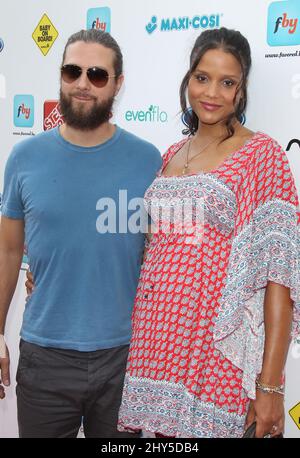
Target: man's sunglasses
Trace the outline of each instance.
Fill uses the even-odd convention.
[[[86,74],[89,80],[92,84],[98,88],[104,87],[107,83],[109,79],[115,77],[115,75],[110,76],[106,70],[98,67],[91,67],[86,69]],[[74,64],[66,64],[61,67],[61,75],[63,80],[67,83],[72,83],[80,77],[82,73],[84,68]]]

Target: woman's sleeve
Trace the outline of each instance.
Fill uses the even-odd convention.
[[[238,208],[236,218],[233,242],[228,267],[228,274],[221,300],[219,312],[214,331],[215,346],[243,372],[243,386],[250,398],[255,398],[255,380],[261,370],[264,345],[264,299],[267,282],[271,281],[290,288],[290,295],[294,303],[292,337],[296,337],[300,331],[300,252],[299,209],[297,192],[286,154],[275,141],[266,136],[257,146],[248,164],[237,196]]]

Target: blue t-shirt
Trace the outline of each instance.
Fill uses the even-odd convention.
[[[25,220],[25,239],[30,267],[34,277],[35,288],[25,307],[21,335],[24,340],[43,346],[89,351],[106,348],[110,348],[129,343],[131,334],[131,314],[139,275],[144,243],[144,232],[136,232],[142,224],[138,217],[141,213],[139,203],[161,164],[161,155],[153,145],[116,126],[115,134],[103,144],[93,147],[81,147],[72,144],[63,139],[57,128],[21,142],[15,146],[6,164],[2,209],[2,214],[6,217]],[[131,226],[131,232],[125,229],[127,220]]]

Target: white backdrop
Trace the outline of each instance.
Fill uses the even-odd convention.
[[[250,129],[264,131],[277,139],[286,150],[292,144],[287,153],[300,191],[300,139],[299,122],[300,86],[300,0],[273,2],[266,0],[209,0],[107,0],[103,1],[83,0],[20,1],[12,0],[2,5],[0,19],[0,191],[2,190],[4,165],[12,146],[27,135],[33,135],[43,130],[44,122],[44,102],[58,99],[59,68],[65,42],[70,35],[80,29],[94,26],[104,28],[114,36],[121,46],[124,55],[125,69],[125,83],[116,103],[114,117],[117,124],[156,144],[163,154],[168,145],[181,138],[181,126],[178,90],[182,78],[187,68],[190,51],[195,39],[204,27],[223,26],[238,29],[248,38],[252,48],[253,64],[249,87],[249,104],[246,116],[246,124]],[[16,405],[14,383],[18,354],[18,337],[25,300],[24,271],[22,271],[7,321],[6,334],[11,354],[11,365],[12,385],[7,391],[7,396],[0,404],[0,437],[17,437]],[[286,426],[286,437],[300,437],[300,369],[300,338],[298,343],[292,343],[287,363]],[[59,121],[58,113],[54,110],[47,118],[46,125],[54,125]],[[36,29],[36,40],[42,37],[41,50],[31,36]],[[47,22],[39,23],[45,13],[53,25]],[[296,405],[293,419],[288,412]],[[275,34],[276,20],[279,27]],[[54,41],[55,29],[58,34]]]

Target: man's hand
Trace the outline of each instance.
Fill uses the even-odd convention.
[[[10,362],[8,349],[5,342],[4,337],[3,335],[0,335],[0,399],[3,399],[5,396],[5,391],[4,386],[9,386],[10,384],[10,374],[9,370]]]
[[[29,269],[26,271],[26,275],[27,279],[25,283],[27,295],[26,300],[29,298],[32,293],[34,289],[34,281],[33,276]]]
[[[8,311],[16,286],[22,261],[24,246],[24,220],[8,218],[2,215],[0,227],[0,399],[5,398],[5,392],[4,387],[10,386],[10,373],[9,369],[10,365],[9,351],[5,342],[4,337],[5,324]]]

